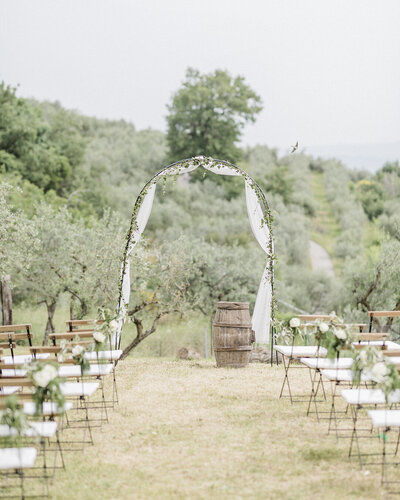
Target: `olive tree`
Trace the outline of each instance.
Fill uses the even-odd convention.
[[[181,87],[174,95],[168,109],[167,123],[168,123],[167,141],[169,148],[170,161],[174,161],[184,158],[199,155],[211,156],[235,162],[240,158],[240,151],[237,146],[245,124],[255,121],[255,116],[262,110],[261,99],[245,82],[242,76],[232,77],[225,71],[217,70],[213,73],[203,74],[194,69],[189,68],[186,73],[186,78]]]
[[[173,313],[184,315],[187,311],[197,309],[211,319],[215,311],[217,302],[223,300],[230,300],[254,302],[264,264],[263,252],[252,247],[246,249],[237,245],[227,245],[223,246],[188,236],[182,236],[175,241],[166,242],[160,247],[153,248],[143,243],[136,247],[132,260],[132,272],[131,298],[128,315],[136,328],[136,335],[125,349],[123,357],[127,356],[136,346],[155,331],[160,320]]]
[[[1,286],[2,324],[12,324],[12,306],[11,279],[18,282],[22,276],[28,271],[31,263],[32,257],[38,243],[36,231],[33,223],[28,219],[24,215],[21,211],[15,209],[9,202],[9,197],[16,188],[6,183],[0,183],[0,276]]]
[[[33,221],[36,227],[39,243],[37,250],[32,259],[31,271],[26,277],[25,288],[31,300],[35,300],[36,304],[45,304],[47,311],[47,320],[43,342],[47,344],[49,332],[54,332],[54,315],[62,295],[67,293],[71,298],[70,316],[81,318],[97,305],[113,307],[116,299],[123,238],[118,220],[109,211],[99,220],[93,219],[89,225],[81,220],[73,220],[71,213],[65,208],[55,209],[43,203],[38,206]]]

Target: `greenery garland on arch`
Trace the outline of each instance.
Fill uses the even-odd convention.
[[[138,242],[134,240],[134,233],[139,231],[137,220],[140,209],[151,187],[162,179],[164,186],[168,177],[175,176],[192,171],[199,167],[208,168],[229,168],[244,179],[255,193],[263,214],[261,222],[262,226],[267,225],[269,232],[267,263],[265,267],[267,271],[267,278],[271,285],[272,296],[271,307],[271,325],[274,326],[275,320],[275,310],[276,306],[274,294],[274,262],[275,258],[274,254],[273,235],[272,228],[273,216],[265,195],[258,183],[245,171],[228,161],[215,159],[211,157],[197,156],[172,163],[155,174],[145,185],[138,196],[133,209],[130,226],[127,234],[122,263],[118,289],[119,293],[116,315],[120,318],[121,325],[119,333],[116,338],[117,343],[116,347],[120,348],[121,338],[121,330],[126,318],[122,311],[126,311],[127,305],[123,300],[123,281],[128,269],[129,264],[129,255],[132,247]],[[271,339],[273,344],[273,327],[270,332]]]

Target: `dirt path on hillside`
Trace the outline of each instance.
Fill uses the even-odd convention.
[[[327,251],[320,245],[314,241],[310,240],[309,253],[310,253],[311,265],[313,271],[324,271],[329,277],[335,277],[333,264],[331,259]]]

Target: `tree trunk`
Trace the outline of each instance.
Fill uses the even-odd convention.
[[[12,325],[12,294],[11,289],[9,284],[10,282],[10,275],[5,275],[1,281],[1,292],[2,314],[2,325]]]
[[[49,303],[46,302],[47,312],[48,317],[44,336],[43,343],[44,346],[48,344],[49,336],[49,332],[54,333],[55,330],[53,320],[56,308],[57,303],[56,299],[51,299],[53,300]]]
[[[70,312],[70,318],[68,319],[72,320],[76,319],[74,315],[74,308],[75,298],[72,294],[70,300],[70,308],[69,306]]]
[[[141,337],[136,337],[124,350],[120,358],[120,360],[122,360],[126,358],[129,354],[145,337],[139,338]]]

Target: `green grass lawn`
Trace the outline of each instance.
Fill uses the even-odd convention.
[[[156,357],[175,356],[179,348],[183,346],[194,349],[202,355],[204,354],[204,331],[207,327],[208,345],[208,353],[211,341],[210,328],[210,319],[199,313],[191,312],[186,315],[183,322],[179,315],[171,315],[160,322],[156,331],[137,347],[133,352],[132,356],[149,356]],[[41,345],[47,320],[45,306],[35,308],[20,306],[13,308],[13,324],[32,324],[32,330],[34,334],[34,345]],[[56,311],[54,321],[56,332],[66,332],[66,322],[69,318],[69,309],[62,305]],[[134,325],[129,321],[124,325],[122,341],[123,349],[136,335],[136,330]],[[88,317],[94,318],[98,315],[94,310]]]
[[[111,415],[110,423],[94,433],[95,446],[87,448],[84,453],[67,453],[67,470],[58,472],[52,492],[55,499],[215,499],[370,499],[383,498],[378,469],[366,475],[347,458],[348,440],[344,438],[337,443],[332,435],[327,436],[327,422],[316,423],[316,417],[306,417],[304,404],[291,405],[287,399],[278,399],[283,367],[253,364],[244,369],[216,369],[213,361],[188,362],[162,358],[155,359],[131,357],[118,365],[120,397],[120,404]],[[309,392],[308,370],[297,370],[294,385],[296,391]]]

